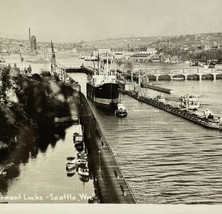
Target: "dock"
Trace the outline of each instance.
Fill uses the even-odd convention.
[[[171,89],[169,89],[153,85],[149,84],[150,83],[144,84],[146,83],[141,83],[141,87],[146,88],[147,88],[158,91],[169,94],[172,94],[173,92],[173,90]]]
[[[86,134],[87,142],[87,147],[94,158],[93,164],[95,169],[95,186],[98,186],[98,194],[100,199],[102,203],[114,203],[135,204],[137,199],[135,199],[131,190],[127,183],[111,149],[108,142],[105,137],[102,131],[98,121],[95,115],[94,115],[90,106],[84,95],[80,91],[80,99],[83,107],[89,116],[86,119],[86,116],[82,119]]]
[[[126,91],[125,93],[131,97],[132,97],[139,101],[150,105],[163,110],[170,113],[183,118],[192,122],[200,125],[206,128],[208,128],[218,130],[222,130],[222,124],[217,120],[215,120],[207,119],[191,112],[190,111],[181,109],[178,107],[171,106],[170,104],[166,104],[155,99],[142,96],[140,96],[137,92],[133,91]]]

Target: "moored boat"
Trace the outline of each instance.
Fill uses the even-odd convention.
[[[77,130],[78,131],[74,132],[73,137],[73,142],[75,145],[80,144],[84,143],[83,142],[83,127],[81,125],[77,125]]]
[[[78,174],[82,176],[89,176],[89,169],[87,165],[85,165],[87,164],[83,165],[79,167],[78,168]]]
[[[76,168],[76,166],[77,166],[75,157],[67,157],[66,170],[69,172]]]
[[[75,149],[79,152],[82,152],[84,149],[84,142],[78,144],[74,144]]]
[[[94,70],[94,74],[88,78],[87,87],[87,97],[89,98],[98,106],[113,110],[117,109],[117,106],[119,98],[119,87],[117,81],[116,72],[113,70],[109,70],[108,67],[108,59],[106,59],[107,64],[106,66],[106,70],[104,69],[100,69],[100,65],[98,65],[98,70],[95,72]]]
[[[79,159],[83,159],[87,160],[88,159],[88,155],[84,152],[82,151],[81,153],[80,151],[77,155],[78,160]]]

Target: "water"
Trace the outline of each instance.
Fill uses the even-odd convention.
[[[136,198],[138,203],[155,204],[222,204],[221,193],[222,181],[221,177],[222,173],[222,133],[214,130],[210,130],[178,117],[138,101],[125,95],[121,95],[121,99],[128,111],[128,116],[125,118],[118,118],[108,112],[102,111],[96,108],[92,102],[91,105],[101,125],[105,135],[113,151],[123,173]],[[26,195],[36,193],[43,195],[48,195],[51,191],[55,194],[72,193],[75,197],[80,193],[86,193],[90,196],[93,192],[93,186],[91,180],[83,185],[79,180],[77,174],[73,177],[67,177],[65,170],[65,160],[68,155],[76,155],[71,147],[71,128],[67,130],[65,141],[59,141],[54,148],[49,147],[45,153],[39,153],[36,159],[29,159],[28,163],[19,166],[19,174],[16,179],[12,180],[9,186],[8,195],[17,194],[25,190]],[[164,94],[166,101],[174,105],[178,105],[179,97],[186,94],[192,94],[198,96],[201,103],[200,113],[207,107],[213,111],[216,115],[222,115],[222,107],[221,80],[215,81],[188,81],[156,82],[152,83],[172,89],[176,92],[171,95]],[[75,80],[81,84],[81,88],[84,94],[86,90],[86,74],[71,74]],[[143,89],[148,96],[155,97],[159,92],[154,91],[147,89]],[[80,60],[75,60],[70,56],[65,62],[80,63]],[[79,202],[87,202],[83,200]],[[39,176],[40,172],[42,177]]]
[[[118,118],[111,114],[96,108],[92,102],[91,105],[101,125],[105,135],[113,151],[126,179],[134,194],[138,203],[159,204],[221,204],[222,168],[222,133],[214,130],[210,130],[178,117],[143,103],[141,103],[126,95],[122,95],[121,99],[128,111],[128,116],[125,118]],[[179,101],[179,97],[185,94],[193,94],[198,96],[202,104],[200,113],[206,106],[218,115],[222,115],[222,100],[221,87],[222,81],[205,81],[159,82],[160,85],[171,88],[176,92],[172,95],[165,95],[166,101],[176,105]],[[152,97],[160,93],[148,89],[144,89],[145,93]]]
[[[66,161],[67,157],[77,157],[77,152],[74,147],[72,139],[73,133],[78,127],[74,125],[68,128],[67,128],[64,140],[61,139],[57,141],[55,146],[49,145],[45,152],[39,152],[36,157],[29,157],[26,163],[19,164],[18,169],[18,175],[11,179],[7,178],[8,182],[8,186],[7,190],[4,194],[0,194],[0,201],[5,201],[1,197],[4,196],[9,203],[88,203],[88,197],[94,196],[94,189],[93,182],[92,178],[88,179],[81,176],[76,172],[73,176],[68,176],[66,169]],[[12,197],[8,200],[7,197]]]

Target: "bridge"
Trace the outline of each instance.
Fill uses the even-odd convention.
[[[148,78],[150,80],[156,81],[163,80],[170,80],[168,81],[175,80],[198,80],[209,79],[211,80],[222,79],[222,70],[217,69],[201,68],[179,68],[175,69],[150,69],[140,70],[140,76]],[[139,71],[135,71],[138,73],[139,73]]]

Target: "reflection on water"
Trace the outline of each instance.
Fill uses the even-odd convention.
[[[4,164],[6,174],[0,176],[0,198],[3,196],[8,197],[20,194],[31,195],[38,195],[44,198],[41,200],[25,200],[23,196],[22,199],[17,202],[23,202],[27,203],[32,202],[61,202],[84,203],[88,202],[88,197],[92,195],[94,191],[92,176],[83,178],[76,173],[71,176],[67,176],[66,166],[67,156],[76,156],[80,148],[75,149],[72,139],[73,130],[76,128],[70,124],[65,127],[59,127],[55,129],[43,128],[37,133],[27,128],[20,128],[20,140],[21,138],[23,143],[15,150]],[[71,194],[75,196],[77,200],[51,200],[49,196],[51,194],[59,196],[65,194]],[[11,62],[19,63],[19,55],[12,55],[7,57],[6,58],[6,63],[13,63]],[[39,73],[40,69],[44,69],[45,65],[39,64],[33,64],[33,73]],[[18,201],[12,200],[5,200],[12,203]],[[72,56],[67,57],[68,61],[74,57]],[[85,197],[80,198],[83,194]],[[27,55],[25,59],[29,59]],[[4,201],[4,197],[0,201]],[[60,61],[60,56],[58,58]]]
[[[45,143],[48,139],[48,144],[42,148],[40,143],[39,147],[32,146],[34,147],[27,146],[22,148],[12,155],[13,161],[13,165],[7,169],[7,175],[0,178],[1,192],[0,196],[11,197],[21,195],[21,200],[5,200],[11,203],[21,202],[28,203],[39,203],[43,202],[56,203],[87,203],[90,196],[94,195],[94,190],[92,176],[89,177],[79,176],[76,171],[72,176],[67,176],[66,166],[67,162],[67,157],[77,157],[77,151],[74,146],[72,136],[77,126],[73,125],[71,127],[64,129],[58,129],[57,138],[50,138],[53,136],[43,136]]]

